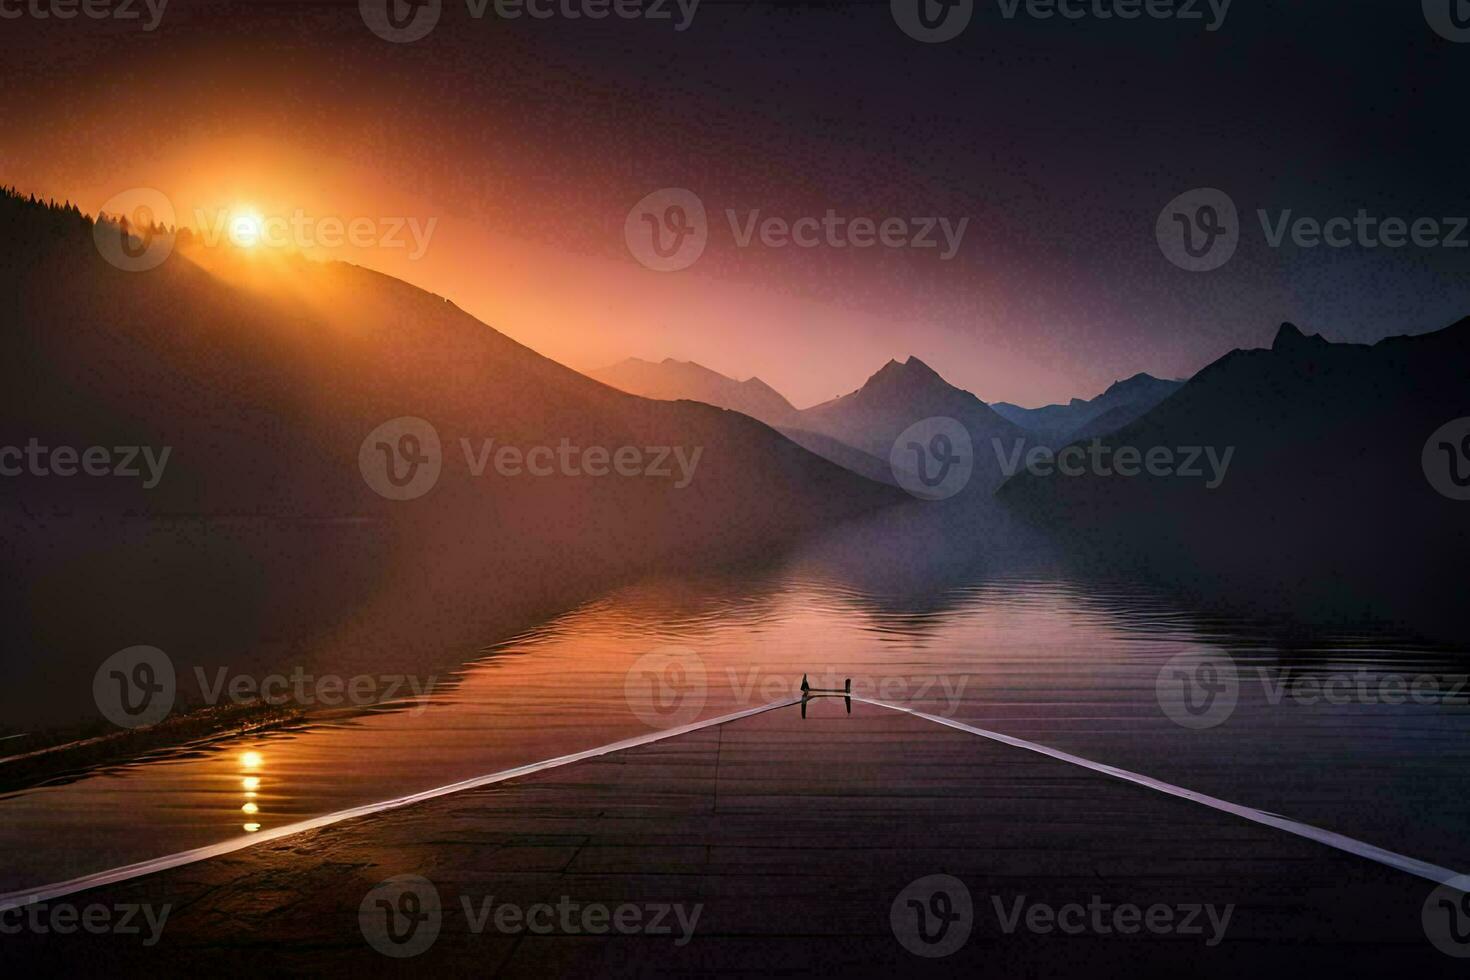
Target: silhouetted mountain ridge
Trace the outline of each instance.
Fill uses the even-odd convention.
[[[963,426],[972,443],[974,468],[963,494],[988,495],[1003,479],[995,447],[996,443],[1009,453],[1015,444],[1035,441],[1030,434],[1000,416],[978,397],[945,381],[932,367],[912,355],[904,362],[890,360],[855,391],[802,411],[801,424],[811,431],[827,435],[879,459],[890,459],[895,442],[909,427],[929,419],[951,419]]]
[[[743,413],[775,427],[792,424],[798,411],[784,397],[759,378],[753,377],[740,382],[694,362],[667,358],[657,363],[635,358],[628,358],[604,369],[588,372],[588,376],[623,391],[653,399],[698,401]]]
[[[1029,409],[1008,403],[998,403],[992,406],[1002,416],[1034,433],[1044,441],[1058,445],[1110,432],[1142,415],[1178,389],[1183,382],[1161,379],[1142,372],[1129,378],[1114,382],[1101,394],[1090,400],[1073,398],[1066,405],[1056,404]]]
[[[767,422],[807,449],[868,478],[889,483],[895,482],[890,462],[894,441],[909,427],[928,418],[951,418],[965,427],[971,438],[977,467],[970,492],[987,493],[1000,482],[1000,472],[992,442],[998,438],[1009,452],[1014,441],[1029,439],[1029,434],[1005,420],[974,395],[948,383],[936,370],[915,355],[900,361],[890,359],[853,392],[800,411],[757,378],[741,383],[695,364],[668,359],[658,364],[632,359],[591,375],[622,389],[653,397],[696,399],[747,413]],[[775,395],[778,400],[753,398],[750,389]]]
[[[438,296],[358,266],[180,245],[157,269],[130,273],[105,262],[94,243],[91,219],[0,194],[0,291],[15,301],[3,324],[6,357],[0,371],[0,446],[168,447],[164,478],[150,490],[140,480],[29,473],[0,480],[0,509],[7,519],[6,575],[30,585],[0,598],[15,660],[39,674],[11,685],[16,719],[37,691],[87,696],[94,655],[143,641],[163,648],[179,663],[182,684],[192,664],[326,664],[340,672],[374,662],[395,669],[460,660],[502,630],[660,563],[701,562],[771,550],[799,533],[899,499],[901,495],[818,458],[751,418],[701,404],[651,401],[607,388],[514,342]],[[420,498],[385,500],[364,477],[377,458],[368,436],[388,420],[410,416],[425,420],[438,434],[440,475]],[[498,472],[494,451],[562,446],[637,451],[641,469],[627,475],[556,461],[545,475]],[[700,459],[681,488],[674,448]]]
[[[1272,562],[1271,553],[1283,549],[1305,550],[1317,558],[1321,574],[1354,577],[1387,574],[1418,582],[1429,596],[1461,579],[1470,549],[1470,509],[1436,490],[1426,470],[1425,444],[1441,426],[1470,413],[1470,321],[1469,317],[1437,332],[1389,337],[1374,344],[1336,344],[1283,323],[1269,349],[1234,350],[1211,364],[1149,413],[1100,440],[1104,447],[1166,448],[1179,460],[1189,446],[1231,458],[1219,486],[1206,488],[1206,478],[1175,475],[1098,473],[1089,468],[1081,475],[1019,473],[998,492],[1002,500],[1059,529],[1178,548],[1200,556],[1236,555],[1240,562]]]

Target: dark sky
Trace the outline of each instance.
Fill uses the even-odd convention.
[[[756,372],[803,405],[854,387],[888,358],[914,353],[985,399],[1035,403],[1094,393],[1137,370],[1180,377],[1238,346],[1266,345],[1282,319],[1345,341],[1435,329],[1470,312],[1470,247],[1269,246],[1255,211],[1313,217],[1448,218],[1467,215],[1465,95],[1470,89],[1470,46],[1438,35],[1419,3],[1235,0],[1217,31],[1204,0],[1201,20],[1006,17],[998,0],[977,3],[966,30],[947,43],[921,44],[900,30],[888,3],[700,3],[686,31],[670,20],[472,19],[463,0],[445,0],[441,20],[423,40],[393,45],[369,32],[355,3],[205,3],[171,0],[156,31],[117,21],[0,20],[5,99],[0,109],[0,180],[95,207],[117,190],[143,182],[193,202],[204,170],[244,156],[220,147],[266,142],[257,170],[298,162],[292,173],[260,173],[261,187],[362,210],[365,196],[413,198],[444,222],[435,253],[419,266],[348,256],[446,294],[497,327],[579,369],[627,356],[691,358],[740,378]],[[958,252],[947,262],[934,249],[737,247],[724,209],[769,215],[969,218]],[[622,226],[633,203],[664,186],[692,189],[707,208],[710,242],[696,264],[680,272],[649,272],[630,257]],[[1154,224],[1170,199],[1199,186],[1222,189],[1239,209],[1239,248],[1214,272],[1185,272],[1162,254]],[[319,185],[301,183],[321,157]]]

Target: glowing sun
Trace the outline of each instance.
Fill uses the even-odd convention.
[[[264,229],[262,216],[252,210],[247,209],[237,211],[233,214],[230,224],[230,237],[232,242],[240,248],[253,248],[262,241]]]

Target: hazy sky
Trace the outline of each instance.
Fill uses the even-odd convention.
[[[95,208],[129,186],[159,187],[191,225],[197,209],[309,218],[370,219],[377,232],[367,244],[318,251],[378,268],[441,294],[513,337],[575,368],[597,368],[625,356],[690,358],[737,377],[759,374],[802,406],[856,387],[887,359],[915,354],[983,398],[1033,404],[1091,394],[1136,371],[1185,376],[1234,347],[1267,345],[1281,319],[1337,339],[1365,340],[1440,327],[1470,312],[1470,248],[1416,245],[1272,246],[1256,209],[1269,217],[1439,219],[1442,236],[1469,210],[1463,96],[1470,88],[1470,46],[1436,34],[1419,3],[1236,0],[1220,25],[1202,0],[1203,20],[1097,18],[1117,0],[1089,0],[1083,19],[1008,17],[999,2],[977,3],[966,30],[947,43],[921,44],[899,29],[888,4],[699,3],[689,24],[672,0],[669,19],[472,16],[464,0],[444,0],[439,22],[419,41],[392,44],[369,31],[357,3],[169,3],[154,31],[135,20],[34,19],[23,0],[3,0],[21,18],[0,20],[0,181]],[[1239,209],[1239,246],[1216,271],[1186,272],[1164,256],[1154,226],[1171,198],[1197,187],[1220,188]],[[625,219],[644,195],[669,187],[689,189],[707,211],[705,251],[686,269],[659,273],[638,262],[625,239]],[[937,248],[868,246],[845,230],[809,248],[739,240],[755,211],[761,218],[889,221],[894,242],[932,225]],[[966,223],[950,258],[941,229]],[[421,256],[407,228],[427,231]]]

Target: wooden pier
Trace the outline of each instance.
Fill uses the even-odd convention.
[[[871,705],[822,700],[765,714],[315,831],[64,899],[77,906],[134,902],[173,906],[158,945],[144,948],[138,937],[17,933],[0,938],[9,968],[143,976],[164,964],[216,975],[424,973],[529,976],[762,974],[1035,976],[1176,974],[1239,977],[1261,969],[1370,975],[1463,976],[1468,963],[1440,953],[1427,938],[1420,917],[1434,884],[1303,839],[1078,767]],[[493,914],[477,930],[474,916],[508,903],[524,911],[538,904],[700,908],[697,924],[685,944],[671,915],[672,934],[593,935],[555,925],[548,935],[497,929]],[[358,911],[376,884],[402,874],[431,881],[441,905],[433,943],[410,959],[384,956],[366,939]],[[891,908],[912,881],[939,873],[958,879],[968,891],[969,939],[942,959],[914,955],[896,933]],[[1124,935],[1106,912],[1107,930],[1028,929],[1025,910],[1068,906],[1170,908],[1176,925],[1196,906],[1233,909],[1222,938],[1198,912],[1199,934],[1139,929]]]

